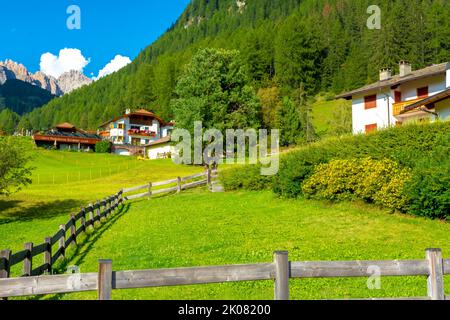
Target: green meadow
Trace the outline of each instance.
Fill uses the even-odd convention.
[[[135,158],[105,154],[65,152],[37,150],[32,165],[36,168],[33,173],[33,183],[18,193],[8,197],[0,197],[0,249],[8,248],[14,250],[22,249],[24,242],[42,243],[44,237],[54,234],[60,224],[67,222],[69,215],[79,210],[81,206],[85,206],[96,201],[116,193],[121,189],[141,185],[146,183],[166,180],[201,172],[203,167],[179,166],[175,165],[171,160],[140,161]]]
[[[289,250],[290,260],[342,260],[419,259],[424,258],[426,247],[442,247],[445,258],[450,256],[450,224],[439,221],[392,213],[374,206],[361,203],[333,203],[321,201],[280,199],[270,192],[241,192],[210,193],[205,187],[177,194],[128,202],[106,224],[87,237],[76,247],[70,247],[69,260],[57,269],[61,273],[67,265],[78,265],[82,272],[96,272],[99,259],[113,259],[113,270],[125,270],[218,265],[263,262],[270,262],[274,250]],[[9,198],[0,198],[0,247],[21,250],[24,242],[41,243],[45,237],[56,232],[59,224],[65,223],[69,215],[81,206],[114,193],[122,188],[202,172],[202,167],[176,166],[171,160],[139,161],[131,158],[109,155],[40,151],[33,162],[36,167],[32,185]],[[426,279],[422,277],[402,277],[398,278],[382,278],[382,290],[367,290],[366,279],[329,279],[291,280],[293,299],[309,299],[418,296],[426,296]],[[271,281],[113,291],[113,299],[273,299],[273,285]],[[96,293],[78,293],[65,295],[40,297],[40,299],[96,299]],[[89,171],[89,176],[67,181],[67,174],[76,176]],[[38,175],[52,177],[37,183]],[[66,177],[53,181],[53,175]],[[90,178],[90,171],[100,174]],[[19,276],[20,266],[13,271]]]

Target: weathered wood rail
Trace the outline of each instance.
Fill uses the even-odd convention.
[[[65,225],[60,225],[59,230],[55,235],[46,237],[43,244],[36,245],[30,242],[24,244],[24,250],[14,253],[9,249],[0,251],[0,278],[9,278],[11,269],[13,266],[23,263],[23,268],[22,277],[38,276],[39,275],[52,273],[52,268],[58,259],[65,258],[67,248],[73,244],[77,244],[77,238],[88,230],[89,227],[101,224],[111,216],[119,207],[123,202],[123,194],[120,190],[118,193],[94,204],[90,204],[86,207],[84,207],[76,214],[71,214],[69,220]],[[36,257],[43,255],[43,264],[37,263]],[[54,246],[58,246],[55,252],[53,249]]]
[[[29,277],[52,273],[52,266],[60,259],[64,259],[67,247],[77,243],[77,238],[91,226],[99,223],[102,224],[103,219],[108,219],[113,212],[117,210],[120,204],[127,200],[136,199],[142,197],[150,197],[154,195],[172,192],[177,192],[203,185],[209,184],[211,180],[211,173],[209,169],[202,173],[155,183],[151,183],[141,186],[121,190],[116,194],[103,200],[82,208],[77,214],[70,215],[69,220],[66,224],[60,226],[58,232],[54,235],[45,238],[44,243],[37,245],[30,242],[24,244],[24,250],[14,253],[9,249],[0,251],[0,278],[9,278],[11,275],[11,267],[15,266],[22,263],[23,267],[22,277]],[[141,190],[146,189],[145,193],[124,197],[124,194]],[[43,254],[43,263],[36,267],[36,257]],[[175,187],[154,190],[153,188],[177,183]],[[57,250],[53,249],[57,244]]]
[[[185,177],[178,177],[174,179],[158,182],[150,182],[147,184],[139,186],[126,189],[122,189],[124,194],[130,193],[134,193],[137,191],[144,190],[146,191],[142,193],[125,196],[125,200],[131,200],[146,197],[151,197],[157,195],[174,192],[180,193],[181,191],[205,185],[209,185],[211,182],[211,172],[208,168],[205,172],[201,173],[192,175]],[[175,184],[177,185],[170,187],[157,189],[155,188],[171,185]],[[191,182],[187,181],[194,180]]]
[[[377,267],[381,276],[422,276],[427,277],[427,297],[408,298],[397,298],[403,300],[445,300],[444,289],[444,275],[450,274],[450,259],[442,259],[441,249],[426,249],[426,259],[422,260],[363,261],[325,261],[303,262],[289,262],[287,251],[278,251],[274,253],[274,259],[272,263],[265,263],[208,267],[123,271],[112,271],[112,260],[99,260],[99,273],[93,273],[0,279],[0,297],[13,297],[68,293],[90,291],[97,291],[99,300],[111,300],[113,290],[122,289],[191,285],[230,282],[274,280],[275,300],[289,300],[289,278],[296,278],[369,277],[373,275],[368,268]],[[388,298],[383,300],[391,300],[395,298]]]

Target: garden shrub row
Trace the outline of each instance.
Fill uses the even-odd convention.
[[[271,189],[281,197],[292,198],[303,196],[335,200],[359,198],[391,208],[433,218],[450,218],[450,121],[424,124],[413,124],[379,131],[366,135],[347,136],[331,138],[297,149],[282,156],[279,173],[273,177],[261,177],[258,166],[244,166],[229,170],[221,175],[226,190],[242,189],[251,190]],[[330,178],[347,183],[347,185],[337,185],[326,180]]]

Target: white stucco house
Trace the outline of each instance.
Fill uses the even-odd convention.
[[[125,114],[103,124],[99,128],[99,135],[113,143],[113,152],[117,154],[126,156],[133,155],[137,155],[146,156],[146,146],[153,144],[163,139],[170,139],[170,135],[173,129],[173,123],[165,121],[160,117],[149,111],[142,109],[132,112],[128,109]]]
[[[434,65],[414,71],[409,63],[402,61],[399,65],[399,73],[393,76],[391,69],[384,69],[380,71],[380,81],[340,95],[336,97],[352,100],[352,107],[353,129],[354,134],[367,133],[382,128],[401,125],[409,121],[419,121],[423,119],[442,120],[450,119],[450,62]]]

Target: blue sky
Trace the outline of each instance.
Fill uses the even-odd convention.
[[[176,20],[190,1],[186,0],[117,0],[111,1],[97,0],[0,0],[0,61],[10,59],[24,64],[32,73],[40,70],[40,61],[41,55],[48,52],[54,55],[58,56],[60,50],[66,48],[75,48],[81,50],[82,55],[90,61],[84,69],[84,73],[89,76],[95,75],[117,55],[128,57],[132,60],[138,55],[140,51],[153,42],[171,26]],[[70,5],[78,5],[81,11],[81,30],[68,30],[66,23],[70,15],[65,12]]]

